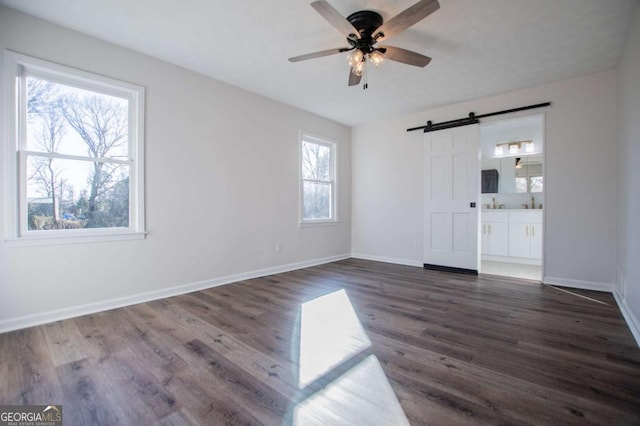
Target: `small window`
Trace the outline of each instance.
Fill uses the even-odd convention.
[[[301,222],[306,223],[335,221],[335,144],[330,142],[306,135],[302,135],[301,142]]]
[[[13,206],[11,237],[20,239],[103,236],[144,233],[143,188],[143,155],[142,110],[144,90],[140,87],[20,55],[7,52],[7,64],[15,71],[11,77],[12,107],[14,117],[9,157],[16,160],[10,168],[10,179],[17,189],[8,204]]]
[[[517,158],[515,170],[516,176],[516,193],[538,193],[543,192],[543,172],[541,160],[541,156],[531,156],[529,157],[524,157],[523,159]]]

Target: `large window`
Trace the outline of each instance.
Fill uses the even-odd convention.
[[[302,134],[301,139],[301,223],[328,222],[336,221],[335,208],[335,144],[330,142]]]
[[[21,239],[112,236],[119,235],[142,236],[144,231],[142,150],[143,142],[142,108],[144,91],[141,87],[49,63],[14,53],[8,52],[6,56],[10,79],[9,88],[13,123],[8,151],[11,188],[7,191],[10,197],[10,237]]]

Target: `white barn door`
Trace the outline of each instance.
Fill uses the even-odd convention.
[[[452,270],[476,274],[479,268],[480,250],[479,200],[480,196],[480,151],[478,145],[478,124],[425,133],[424,140],[424,264],[426,268]]]

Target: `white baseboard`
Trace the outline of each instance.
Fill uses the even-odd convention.
[[[375,261],[410,266],[423,267],[423,262],[414,260],[395,258],[384,257],[358,253],[351,253],[352,258]]]
[[[276,274],[351,258],[351,254],[344,254],[335,256],[309,260],[231,275],[157,290],[94,303],[86,304],[29,315],[1,320],[0,325],[0,333],[6,332],[89,314],[151,301],[215,287],[239,281]]]
[[[624,318],[638,346],[640,347],[640,322],[638,319],[630,309],[625,300],[620,297],[617,292],[613,292],[613,295]]]
[[[554,285],[581,289],[608,292],[613,292],[615,285],[612,283],[605,283],[586,281],[572,279],[560,278],[546,276],[541,280],[545,284]]]

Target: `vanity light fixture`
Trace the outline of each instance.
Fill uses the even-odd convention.
[[[533,141],[529,140],[522,141],[513,141],[501,143],[496,145],[494,152],[495,156],[501,156],[507,153],[511,155],[516,155],[522,152],[531,153],[535,150],[534,149]]]

